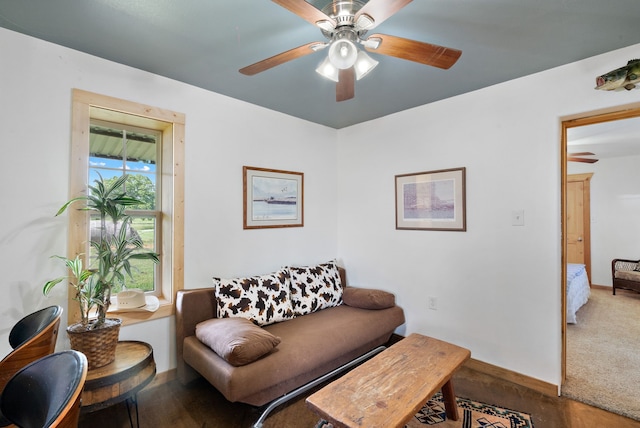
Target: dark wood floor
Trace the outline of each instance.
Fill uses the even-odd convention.
[[[479,401],[532,414],[535,428],[586,428],[593,427],[640,428],[639,422],[561,397],[550,397],[511,383],[469,369],[463,368],[454,377],[454,384],[457,395]],[[260,413],[250,406],[229,402],[202,378],[184,387],[176,380],[145,390],[137,395],[140,414],[140,428],[166,427],[185,428],[249,428],[257,419]],[[264,428],[313,428],[319,418],[306,408],[304,401],[305,395],[293,402],[282,406],[269,416],[264,424]],[[80,428],[125,428],[130,426],[125,404],[119,404],[109,408],[80,416]]]

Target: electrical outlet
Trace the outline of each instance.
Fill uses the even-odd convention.
[[[428,308],[432,310],[437,310],[437,298],[433,296],[429,296],[428,299]]]

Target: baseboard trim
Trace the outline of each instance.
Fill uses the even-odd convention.
[[[467,368],[473,370],[525,387],[549,396],[559,396],[559,391],[558,385],[553,384],[513,371],[472,358],[463,365]],[[390,346],[404,338],[404,336],[393,332],[391,339],[386,346]]]
[[[163,372],[157,373],[153,380],[146,389],[151,389],[169,382],[177,378],[177,369],[175,368]]]
[[[549,396],[558,396],[558,386],[526,375],[497,366],[471,358],[465,363],[465,367],[483,373],[517,384]]]

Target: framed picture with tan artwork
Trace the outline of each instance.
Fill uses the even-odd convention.
[[[466,168],[457,168],[397,175],[395,177],[396,213],[396,229],[458,231],[466,231]]]

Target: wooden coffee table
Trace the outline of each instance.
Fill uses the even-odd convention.
[[[438,390],[442,390],[447,418],[458,421],[457,405],[451,377],[470,357],[470,350],[443,341],[417,334],[410,335],[307,398],[306,404],[323,419],[333,424],[335,428],[350,427],[382,428],[403,427],[424,405]]]

